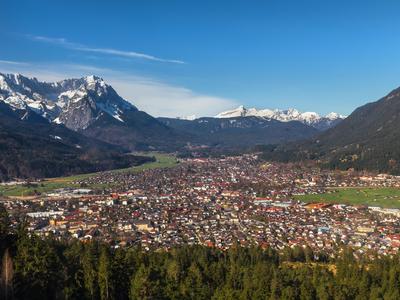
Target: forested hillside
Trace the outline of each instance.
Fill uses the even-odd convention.
[[[380,172],[387,172],[395,174],[400,174],[400,129],[399,125],[400,115],[400,88],[394,90],[378,101],[367,104],[356,109],[351,115],[334,127],[309,140],[274,147],[270,146],[264,148],[264,158],[268,159],[284,161],[317,160],[323,165],[333,168],[345,169],[352,168],[359,170],[374,170]]]
[[[151,160],[150,158],[131,155],[127,155],[123,149],[92,138],[85,137],[60,125],[48,123],[44,118],[32,112],[27,112],[19,110],[13,110],[0,102],[0,181],[16,178],[31,178],[54,177],[64,175],[83,173],[127,167],[144,163]]]
[[[185,120],[169,118],[158,118],[163,124],[191,137],[189,141],[192,143],[197,144],[212,146],[213,149],[222,148],[226,150],[234,150],[246,148],[260,144],[276,144],[309,138],[317,134],[319,131],[313,127],[297,121],[283,122],[271,119],[267,119],[252,116],[248,117],[218,118],[201,118],[193,120]]]

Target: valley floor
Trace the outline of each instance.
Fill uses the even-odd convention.
[[[146,250],[167,249],[184,245],[202,245],[226,250],[238,243],[246,247],[256,246],[281,250],[287,247],[310,247],[316,254],[322,251],[334,255],[342,245],[354,247],[356,255],[369,255],[375,253],[382,255],[391,255],[398,252],[400,245],[400,209],[397,209],[400,195],[400,177],[395,176],[325,170],[319,168],[315,165],[289,164],[261,161],[256,155],[250,154],[219,158],[190,158],[178,160],[172,156],[151,153],[157,157],[156,162],[132,168],[61,178],[48,179],[31,186],[3,187],[7,193],[25,197],[3,197],[2,202],[11,215],[12,228],[17,229],[22,219],[26,217],[28,230],[42,237],[50,235],[62,240],[99,241],[108,243],[114,247],[128,247],[137,245]],[[27,196],[34,188],[43,190],[35,196]]]
[[[0,196],[17,197],[21,199],[26,198],[36,198],[46,193],[52,192],[58,189],[69,188],[73,188],[77,189],[83,186],[76,181],[83,180],[105,172],[100,172],[96,173],[82,174],[71,176],[44,179],[36,182],[24,182],[12,184],[6,184],[0,185]],[[175,166],[178,162],[174,156],[166,154],[154,152],[141,152],[135,154],[143,156],[151,156],[157,159],[153,162],[148,162],[141,165],[128,168],[113,170],[108,172],[122,173],[127,172],[139,172],[150,169],[159,168],[166,168]],[[110,187],[114,184],[111,182],[108,183],[84,185],[85,188],[94,189],[101,189]]]

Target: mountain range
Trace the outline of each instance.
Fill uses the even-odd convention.
[[[41,82],[34,78],[28,78],[18,74],[0,74],[0,100],[12,108],[29,112],[33,112],[47,119],[49,123],[63,125],[69,129],[80,133],[86,136],[91,137],[132,150],[145,149],[152,147],[162,148],[175,144],[179,137],[175,132],[143,111],[138,110],[135,106],[118,95],[116,91],[101,78],[92,75],[78,79],[68,79],[53,83]]]
[[[248,117],[214,118],[207,117],[190,120],[186,120],[174,118],[157,118],[167,126],[172,128],[179,132],[183,133],[190,137],[190,143],[200,145],[210,146],[213,149],[245,149],[252,146],[260,144],[277,144],[307,138],[316,135],[319,131],[315,128],[297,121],[282,122],[277,120],[250,116]]]
[[[273,109],[262,109],[258,110],[255,108],[251,108],[247,109],[242,105],[235,109],[219,113],[215,118],[249,117],[249,116],[262,118],[271,120],[275,120],[283,122],[298,121],[302,123],[313,127],[319,130],[325,130],[336,125],[346,118],[346,117],[337,113],[333,112],[321,117],[318,113],[312,112],[300,112],[297,110],[292,108],[285,110]]]
[[[214,149],[217,147],[225,149],[228,148],[238,148],[242,149],[251,146],[262,144],[279,144],[309,138],[340,123],[345,117],[335,113],[331,113],[326,116],[322,117],[313,112],[308,112],[302,113],[295,109],[281,110],[276,109],[274,110],[267,109],[259,110],[252,108],[248,109],[243,106],[239,106],[238,108],[220,113],[214,117],[204,117],[198,118],[191,116],[184,118],[157,118],[166,125],[180,132],[184,132],[190,135],[192,143],[211,145]]]
[[[77,79],[68,79],[52,83],[42,82],[34,78],[28,78],[19,74],[0,74],[0,100],[12,109],[38,115],[53,125],[61,125],[80,134],[131,150],[147,150],[152,149],[173,151],[181,149],[189,143],[210,146],[233,147],[241,147],[254,145],[260,143],[279,143],[307,137],[315,134],[316,130],[305,123],[293,122],[287,118],[284,122],[275,118],[261,118],[253,116],[233,116],[233,118],[202,118],[185,122],[176,119],[161,118],[157,119],[138,109],[131,103],[119,96],[116,91],[101,78],[92,75]],[[246,136],[247,138],[238,140],[235,136]],[[23,114],[21,119],[25,118]]]
[[[280,110],[246,108],[241,106],[236,109],[220,113],[214,117],[192,118],[188,120],[176,118],[156,118],[138,109],[135,105],[119,96],[116,91],[101,78],[92,76],[49,83],[17,74],[0,74],[0,180],[16,177],[32,177],[55,176],[123,167],[143,162],[146,158],[129,155],[134,150],[155,150],[181,152],[189,152],[193,149],[208,149],[207,151],[246,150],[257,145],[270,145],[262,148],[265,158],[285,161],[290,160],[316,159],[324,165],[336,168],[376,169],[380,171],[399,172],[400,151],[398,123],[400,116],[400,89],[395,90],[380,100],[356,109],[348,118],[335,113],[320,117],[317,113],[309,112],[302,113],[294,109]]]
[[[202,118],[191,121],[165,118],[155,118],[140,110],[130,102],[119,96],[116,91],[101,78],[94,75],[76,79],[67,79],[56,82],[44,82],[18,74],[0,74],[0,151],[2,155],[0,162],[0,180],[16,177],[31,177],[54,176],[122,167],[143,162],[146,158],[128,155],[133,150],[183,151],[195,146],[211,149],[247,148],[259,144],[281,143],[309,137],[319,132],[314,128],[300,122],[288,120],[284,122],[278,120],[251,116],[227,118]]]
[[[69,129],[64,126],[50,123],[43,117],[29,110],[12,109],[5,103],[0,101],[0,181],[16,178],[34,178],[51,177],[99,171],[109,169],[121,168],[139,164],[151,160],[150,158],[131,155],[119,147],[82,135]]]

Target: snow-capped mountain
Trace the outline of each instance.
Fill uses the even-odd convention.
[[[67,79],[52,83],[42,82],[34,78],[30,78],[17,74],[0,74],[0,104],[8,107],[25,122],[47,123],[54,127],[61,125],[90,137],[131,150],[144,149],[161,149],[174,150],[193,142],[204,144],[209,144],[209,136],[203,131],[218,132],[217,139],[234,140],[245,131],[248,136],[253,136],[252,140],[258,143],[281,142],[289,140],[293,140],[314,134],[316,128],[320,130],[328,128],[340,120],[341,115],[331,114],[325,117],[321,117],[315,113],[301,113],[295,110],[284,111],[247,109],[242,106],[235,110],[219,114],[216,118],[197,119],[194,115],[179,121],[189,122],[193,128],[189,131],[181,126],[171,126],[171,122],[156,119],[144,112],[139,110],[132,104],[120,97],[115,90],[101,78],[95,76],[91,76],[75,79]],[[285,124],[293,120],[300,121],[305,124]],[[205,130],[201,122],[212,122]],[[225,120],[217,118],[231,118],[238,116],[237,120]],[[245,120],[239,118],[252,116]],[[234,145],[225,141],[225,145]],[[220,133],[219,128],[223,129]]]
[[[0,100],[7,104],[13,109],[33,111],[50,121],[59,124],[63,124],[67,127],[76,131],[85,129],[101,116],[107,114],[120,122],[124,122],[124,112],[138,109],[135,106],[121,98],[110,85],[106,84],[103,79],[92,75],[78,79],[68,79],[53,83],[41,82],[34,78],[28,78],[18,74],[0,74]]]
[[[137,109],[134,105],[120,97],[115,90],[102,79],[93,75],[76,79],[68,79],[50,83],[39,81],[35,78],[28,78],[19,74],[0,74],[0,103],[8,107],[18,115],[22,121],[44,122],[56,127],[61,124],[71,130],[80,132],[86,136],[100,140],[132,150],[141,149],[169,148],[178,147],[179,143],[177,135],[173,130],[146,113]]]
[[[276,109],[273,110],[269,109],[264,109],[258,110],[254,108],[247,109],[242,105],[235,109],[219,113],[215,118],[223,118],[244,117],[248,117],[250,116],[277,120],[283,122],[298,121],[311,126],[320,130],[324,130],[329,128],[337,124],[346,117],[333,112],[328,114],[325,116],[321,116],[314,112],[300,112],[295,109],[282,110]]]

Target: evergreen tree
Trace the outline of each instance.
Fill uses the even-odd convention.
[[[196,298],[197,299],[209,299],[210,297],[207,290],[209,289],[203,280],[203,276],[201,271],[199,267],[196,263],[191,263],[193,264],[189,267],[188,272],[183,284],[184,288],[184,296],[187,298],[192,299]]]
[[[167,298],[170,299],[179,299],[181,298],[180,289],[181,269],[178,262],[175,260],[168,260],[166,266],[166,282],[165,293]]]
[[[156,294],[152,285],[151,278],[151,272],[149,268],[142,264],[133,278],[132,276],[130,291],[130,300],[147,300],[154,299],[154,295]]]
[[[111,289],[111,288],[110,257],[107,248],[103,247],[102,247],[99,259],[98,274],[98,282],[100,294],[100,298],[103,300],[107,300],[110,299]]]
[[[83,271],[84,285],[87,297],[87,298],[92,299],[97,299],[98,289],[96,278],[97,278],[97,272],[95,267],[96,265],[96,258],[94,246],[90,243],[85,246],[82,259],[82,267]]]
[[[19,239],[17,243],[17,253],[14,259],[15,265],[15,276],[18,281],[18,285],[15,290],[18,298],[26,298],[29,294],[29,299],[36,299],[51,298],[53,294],[58,296],[62,289],[60,288],[61,282],[60,263],[59,258],[54,248],[51,247],[51,243],[47,240],[42,240],[34,235],[30,237],[28,234],[24,234]]]
[[[81,262],[82,256],[84,249],[83,244],[79,241],[74,241],[73,243],[69,244],[67,248],[63,251],[62,255],[64,263],[65,269],[65,275],[63,287],[63,294],[66,299],[83,299],[85,296],[83,269]]]
[[[339,258],[330,258],[329,263],[314,261],[310,263],[314,256],[298,250],[285,250],[281,255],[275,251],[256,248],[245,248],[236,246],[228,251],[221,251],[199,246],[184,246],[166,251],[143,251],[139,248],[119,249],[111,251],[110,247],[105,244],[57,241],[54,237],[43,239],[28,233],[22,225],[10,239],[9,249],[5,250],[1,270],[1,290],[3,298],[26,299],[195,299],[297,299],[301,300],[316,299],[328,300],[345,299],[400,299],[400,260],[398,254],[393,257],[356,258],[352,249],[344,248]],[[291,262],[283,259],[296,260]]]
[[[8,236],[10,223],[10,219],[7,211],[5,207],[1,202],[0,204],[0,255],[2,255],[3,251],[9,246],[8,240],[7,242]]]
[[[113,299],[128,299],[129,295],[130,283],[130,279],[135,272],[134,267],[135,269],[135,264],[127,258],[128,253],[133,251],[126,251],[121,248],[115,250],[112,256],[111,265],[111,284],[112,288]]]

